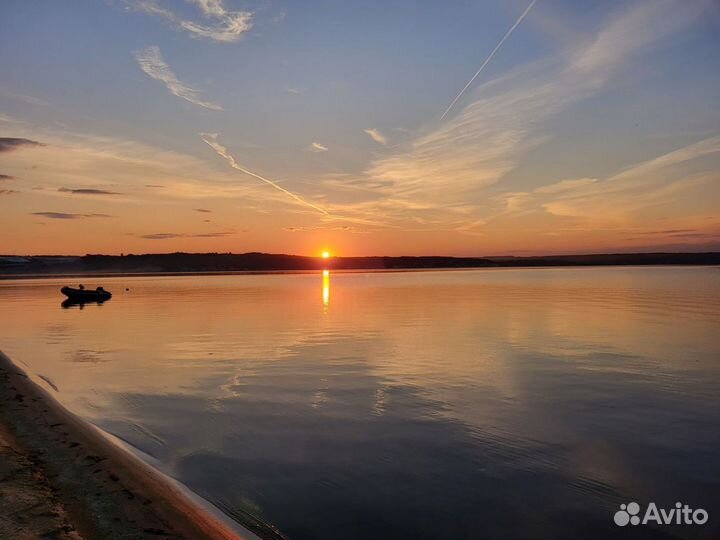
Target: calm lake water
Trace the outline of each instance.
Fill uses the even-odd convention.
[[[37,376],[70,409],[158,460],[155,464],[239,520],[248,512],[276,526],[292,540],[636,538],[720,538],[720,268],[619,268],[509,269],[466,271],[157,277],[82,279],[88,288],[102,284],[115,295],[107,304],[61,309],[59,286],[79,279],[0,281],[0,349]],[[616,527],[611,520],[620,503],[635,501],[672,507],[677,500],[707,510],[711,518],[706,526]]]

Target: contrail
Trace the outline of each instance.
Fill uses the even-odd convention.
[[[226,148],[217,142],[217,134],[205,133],[201,133],[201,138],[221,156],[227,160],[231,167],[244,173],[260,180],[291,197],[300,203],[316,210],[327,216],[331,215],[327,211],[303,199],[299,196],[285,189],[273,181],[263,177],[244,168],[235,161],[234,157],[230,154]]]
[[[538,0],[532,0],[528,6],[511,27],[486,59],[478,70],[461,91],[450,104],[442,115],[440,119],[442,121],[468,88],[488,64],[502,45],[509,37],[530,11],[536,2]]]

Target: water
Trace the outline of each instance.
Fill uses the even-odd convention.
[[[251,513],[273,524],[293,540],[671,537],[717,538],[720,512],[720,268],[663,268],[506,269],[469,271],[111,278],[83,280],[88,287],[101,283],[116,294],[107,304],[61,309],[58,288],[70,280],[0,281],[0,348],[35,374],[70,409],[157,459],[158,466],[236,518]],[[616,527],[611,520],[619,505],[633,500],[671,507],[677,500],[709,511],[710,521],[705,527]]]

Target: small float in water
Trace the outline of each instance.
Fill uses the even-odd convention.
[[[66,287],[61,288],[61,293],[65,295],[69,299],[65,302],[79,303],[98,302],[103,302],[110,299],[113,295],[100,286],[93,290],[85,289],[82,285],[78,288]]]

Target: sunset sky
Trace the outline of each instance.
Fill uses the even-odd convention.
[[[713,0],[582,1],[572,0],[482,0],[452,1],[110,0],[46,1],[2,0],[0,16],[0,254],[53,254],[246,251],[319,255],[325,248],[338,255],[513,255],[621,251],[720,251],[720,4]],[[444,112],[497,46],[495,54],[443,119]]]

